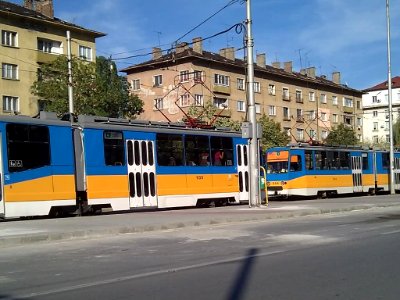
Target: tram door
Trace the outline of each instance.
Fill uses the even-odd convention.
[[[0,216],[5,216],[5,206],[3,194],[4,175],[3,174],[3,161],[2,152],[3,154],[2,147],[2,134],[0,131]]]
[[[362,157],[360,156],[351,156],[352,180],[353,178],[353,191],[356,192],[361,192],[363,191],[362,180]]]
[[[156,190],[156,176],[155,171],[154,148],[154,142],[149,140],[127,140],[127,150],[128,172],[129,188],[130,208],[148,207],[153,207],[158,205]]]
[[[249,179],[250,181],[249,175],[250,177],[249,170],[249,146],[244,144],[240,145],[237,145],[236,153],[237,153],[238,170],[239,188],[239,200],[242,201],[250,201],[249,196]]]
[[[394,181],[395,181],[394,185],[394,189],[396,190],[400,190],[400,158],[398,157],[394,157]]]

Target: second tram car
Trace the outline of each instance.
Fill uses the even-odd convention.
[[[267,191],[269,197],[314,196],[326,197],[331,195],[357,193],[373,193],[390,190],[389,155],[388,151],[366,150],[358,148],[325,147],[319,146],[297,145],[295,146],[269,148],[266,152]],[[395,152],[394,168],[395,180],[394,184],[396,191],[400,190],[400,153]]]

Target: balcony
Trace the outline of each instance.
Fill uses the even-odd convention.
[[[213,92],[223,94],[229,95],[231,94],[231,90],[230,86],[216,85],[214,85],[213,88]]]
[[[57,60],[58,55],[49,53],[46,53],[41,51],[37,51],[37,62],[40,63],[48,63],[53,62],[56,58]]]
[[[289,95],[283,95],[282,98],[283,101],[291,101],[291,96]]]
[[[353,113],[353,107],[348,107],[344,106],[343,109],[344,112],[347,113]]]

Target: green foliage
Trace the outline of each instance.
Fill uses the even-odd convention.
[[[276,122],[272,119],[268,118],[264,113],[259,120],[263,131],[261,141],[261,146],[264,151],[269,148],[276,146],[284,146],[288,144],[290,140],[290,138],[286,133],[282,131],[280,123]]]
[[[396,121],[393,125],[393,143],[396,148],[400,147],[400,116],[399,116]]]
[[[74,57],[71,62],[72,63],[74,114],[81,114],[114,117],[127,117],[132,118],[137,114],[142,113],[143,102],[135,95],[129,94],[129,86],[124,77],[118,75],[116,65],[103,57],[98,57],[96,63],[92,63],[84,62]],[[50,63],[41,65],[39,80],[35,81],[31,89],[33,93],[42,99],[46,99],[46,110],[56,112],[61,115],[69,111],[68,90],[68,61],[66,56],[60,55],[57,59]]]
[[[343,124],[339,124],[338,126],[333,129],[325,140],[326,145],[356,145],[359,143],[358,142],[357,138],[353,129],[347,127]]]

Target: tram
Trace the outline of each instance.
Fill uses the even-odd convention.
[[[374,194],[378,192],[386,192],[390,191],[389,151],[368,150],[359,148],[313,146],[300,144],[286,147],[276,147],[268,149],[265,153],[267,186],[268,197],[312,196],[325,197],[341,194],[364,193]],[[394,152],[394,187],[396,191],[400,191],[400,153]]]
[[[144,208],[160,208],[196,206],[212,203],[218,205],[245,202],[249,201],[249,187],[248,140],[242,138],[240,133],[222,129],[204,129],[190,128],[185,125],[162,122],[136,121],[88,116],[78,116],[76,122],[58,120],[54,114],[42,112],[40,118],[34,118],[19,116],[0,116],[0,150],[1,182],[0,217],[5,218],[73,213],[98,212],[104,210],[120,211]]]

